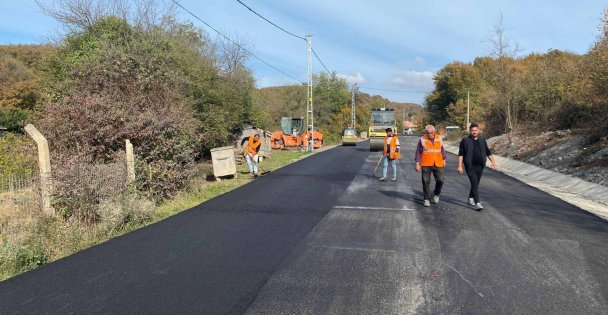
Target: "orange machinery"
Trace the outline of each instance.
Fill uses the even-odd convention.
[[[294,147],[307,147],[310,136],[309,131],[304,131],[305,127],[304,118],[300,117],[299,118],[285,117],[281,117],[281,126],[282,130],[274,131],[271,137],[271,147],[274,149],[278,149]],[[323,135],[317,131],[312,132],[313,147],[316,149],[321,147],[323,142]]]

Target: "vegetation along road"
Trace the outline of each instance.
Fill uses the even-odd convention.
[[[483,176],[480,194],[485,208],[478,213],[467,205],[468,179],[455,171],[456,156],[449,154],[446,181],[439,205],[422,206],[420,175],[414,171],[413,159],[416,137],[402,137],[403,157],[400,161],[397,182],[380,182],[371,175],[380,154],[368,151],[368,143],[360,143],[355,147],[338,147],[309,157],[175,216],[0,283],[0,313],[346,313],[384,314],[403,313],[604,313],[608,306],[608,222],[498,172],[487,170]]]

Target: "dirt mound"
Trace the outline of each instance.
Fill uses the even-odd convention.
[[[491,138],[487,140],[493,153],[502,156],[518,160],[547,169],[580,178],[590,182],[608,186],[608,139],[603,139],[592,145],[586,145],[587,133],[581,130],[560,130],[537,134],[518,132],[512,133],[510,137],[503,135]]]

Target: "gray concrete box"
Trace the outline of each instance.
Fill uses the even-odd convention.
[[[217,178],[223,176],[233,175],[236,176],[236,166],[233,148],[232,146],[227,146],[223,147],[215,148],[210,150],[211,152],[214,175]]]

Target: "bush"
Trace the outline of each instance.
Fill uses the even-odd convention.
[[[36,168],[36,146],[33,140],[28,137],[11,133],[9,133],[4,136],[0,136],[0,158],[0,173],[2,177],[30,175]]]

